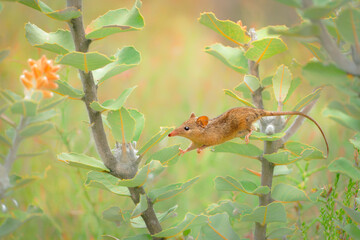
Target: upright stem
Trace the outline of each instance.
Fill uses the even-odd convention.
[[[90,103],[97,100],[97,87],[94,81],[92,71],[86,72],[79,70],[79,72],[83,88],[85,94],[83,100],[86,106],[94,139],[95,141],[96,148],[100,156],[106,167],[110,169],[111,174],[121,179],[128,178],[115,156],[111,152],[104,129],[100,112],[94,110],[90,107]],[[75,46],[77,51],[86,53],[92,40],[86,39],[82,16],[72,19],[69,23],[69,25],[73,38]],[[142,217],[151,235],[153,235],[163,230],[156,216],[151,200],[148,198],[148,209],[142,213],[141,217]],[[134,188],[128,188],[131,194],[131,198],[135,204],[139,204],[140,195],[147,195],[143,187],[136,187]],[[67,6],[76,8],[82,11],[82,0],[67,0]],[[160,238],[152,238],[155,239],[162,239]]]
[[[11,169],[13,164],[16,159],[17,152],[20,144],[22,140],[22,137],[20,136],[20,132],[26,125],[26,117],[22,116],[19,125],[16,127],[13,139],[11,148],[10,148],[8,153],[5,159],[4,166],[6,170],[7,173],[9,173]]]

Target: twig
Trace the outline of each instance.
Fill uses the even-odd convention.
[[[15,131],[12,144],[7,155],[5,159],[4,166],[7,172],[9,173],[15,160],[16,160],[17,152],[20,144],[23,139],[20,135],[21,130],[26,126],[26,121],[27,121],[26,117],[24,117],[22,116],[19,124]]]
[[[97,87],[94,81],[92,71],[86,72],[79,70],[80,77],[82,82],[83,88],[85,94],[83,100],[86,106],[94,139],[96,148],[100,156],[106,167],[110,169],[111,174],[121,179],[127,178],[134,175],[134,173],[125,172],[129,169],[124,169],[123,165],[111,152],[104,129],[100,112],[94,110],[90,107],[90,103],[97,100]],[[82,52],[87,52],[90,44],[91,40],[85,38],[85,32],[83,24],[82,16],[69,20],[69,25],[73,38],[76,50]],[[141,217],[142,217],[151,235],[153,235],[163,230],[156,216],[151,200],[148,198],[148,209],[142,213]],[[129,188],[132,200],[135,204],[139,203],[140,195],[146,195],[145,190],[141,187],[137,187],[135,188]],[[67,0],[67,6],[82,10],[82,0]],[[129,158],[128,160],[133,163],[132,169],[137,170],[137,160]],[[163,239],[154,237],[153,239]]]
[[[10,119],[5,115],[4,114],[0,114],[0,119],[2,119],[2,120],[10,125],[15,128],[16,126],[16,124]]]

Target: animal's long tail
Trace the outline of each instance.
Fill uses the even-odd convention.
[[[311,117],[301,112],[295,111],[278,112],[270,111],[263,111],[261,115],[266,116],[275,116],[292,115],[297,115],[302,116],[310,120],[317,126],[321,133],[325,141],[327,149],[327,157],[329,154],[329,146],[327,140],[323,131],[319,124]]]

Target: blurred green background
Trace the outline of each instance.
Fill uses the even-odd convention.
[[[200,12],[211,11],[220,19],[242,20],[244,25],[258,29],[265,26],[283,24],[291,26],[299,21],[294,10],[276,2],[264,0],[246,1],[232,0],[225,1],[155,0],[149,1],[145,0],[140,10],[146,22],[144,30],[113,35],[91,45],[91,50],[102,52],[110,56],[123,46],[132,45],[141,52],[142,61],[139,66],[106,81],[99,89],[99,101],[115,98],[126,88],[137,85],[138,87],[128,100],[125,106],[136,108],[146,115],[146,124],[139,145],[144,143],[163,126],[175,126],[181,124],[193,111],[197,115],[207,115],[212,118],[233,107],[241,105],[223,93],[223,89],[231,89],[242,81],[242,76],[203,51],[205,46],[218,42],[232,46],[233,44],[197,22]],[[44,135],[23,142],[19,153],[49,151],[40,157],[17,159],[12,172],[19,175],[29,175],[33,173],[42,173],[50,166],[44,178],[16,192],[13,196],[19,203],[21,208],[26,208],[30,203],[44,209],[45,215],[31,220],[5,239],[95,239],[102,234],[109,234],[120,238],[133,234],[135,230],[127,226],[118,226],[105,220],[97,221],[96,214],[100,217],[102,212],[112,206],[118,206],[123,209],[132,209],[133,203],[128,199],[97,189],[86,189],[83,185],[87,171],[71,168],[56,159],[56,155],[67,150],[56,131],[52,130]],[[210,204],[223,199],[235,198],[240,202],[253,206],[257,205],[257,198],[242,194],[234,195],[215,191],[213,181],[214,177],[230,175],[240,179],[250,177],[241,175],[241,169],[247,167],[256,171],[260,171],[260,163],[255,160],[228,154],[213,153],[207,149],[199,155],[194,151],[180,158],[177,164],[170,167],[152,182],[147,188],[159,187],[171,183],[182,182],[199,175],[201,179],[190,189],[156,207],[157,211],[162,212],[178,203],[177,217],[166,221],[163,225],[168,226],[182,219],[186,212],[201,213]],[[18,78],[24,69],[28,69],[27,58],[39,59],[44,53],[50,58],[56,57],[51,53],[31,47],[25,38],[24,24],[30,21],[48,32],[67,26],[20,4],[4,2],[0,18],[1,27],[0,40],[0,49],[10,48],[11,53],[0,65],[0,87],[22,94],[22,86]],[[68,100],[61,104],[55,121],[59,130],[69,135],[71,151],[97,156],[89,131],[87,115],[83,103],[79,101]],[[329,140],[331,153],[328,160],[312,161],[311,166],[321,166],[338,156],[352,155],[352,148],[345,140],[350,137],[351,131],[322,116],[322,110],[332,99],[344,99],[336,91],[328,87],[323,91],[320,99],[310,115],[320,123]],[[268,60],[262,61],[260,72],[262,78],[273,74],[278,66],[283,63],[289,66],[305,63],[312,55],[293,39],[285,38],[289,50]],[[96,1],[86,0],[84,4],[84,21],[87,26],[92,20],[110,10],[126,7],[131,8],[133,1],[114,1],[108,0]],[[311,123],[306,120],[300,130],[292,139],[316,146],[320,149],[326,149],[318,129]],[[312,91],[312,87],[302,77],[302,83],[286,105],[284,110],[290,110],[297,101]],[[312,177],[309,188],[319,188],[331,180],[333,175],[323,170]],[[81,88],[81,84],[74,69],[63,67],[60,72],[61,78],[68,79],[74,87]],[[166,138],[154,148],[160,148],[180,143],[184,149],[191,142],[181,138]],[[252,231],[252,225],[234,225],[239,234],[245,236]],[[65,7],[65,1],[44,1],[52,7],[60,9]],[[276,110],[275,101],[269,101],[265,103],[266,110]],[[309,209],[307,217],[312,218],[317,210]],[[293,210],[291,204],[286,204],[290,218]],[[0,131],[4,131],[6,123],[0,122]],[[6,155],[6,147],[0,146],[1,153]],[[113,137],[107,132],[112,146],[114,145]],[[292,176],[296,178],[298,172],[294,167]],[[301,71],[292,74],[301,77]],[[262,142],[255,142],[258,146],[262,147]]]

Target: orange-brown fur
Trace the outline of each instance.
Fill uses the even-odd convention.
[[[207,147],[220,144],[230,140],[236,137],[247,135],[245,140],[248,142],[248,137],[250,136],[252,129],[252,124],[256,121],[263,117],[268,116],[295,115],[301,115],[311,120],[317,125],[325,140],[328,149],[327,141],[322,130],[315,120],[308,116],[300,112],[272,112],[254,108],[239,107],[231,109],[217,117],[209,120],[205,115],[197,118],[193,113],[188,120],[169,134],[169,137],[176,136],[181,136],[187,138],[193,142],[186,151],[179,149],[183,153],[198,148],[198,152]],[[185,126],[189,128],[189,130],[185,130]]]

